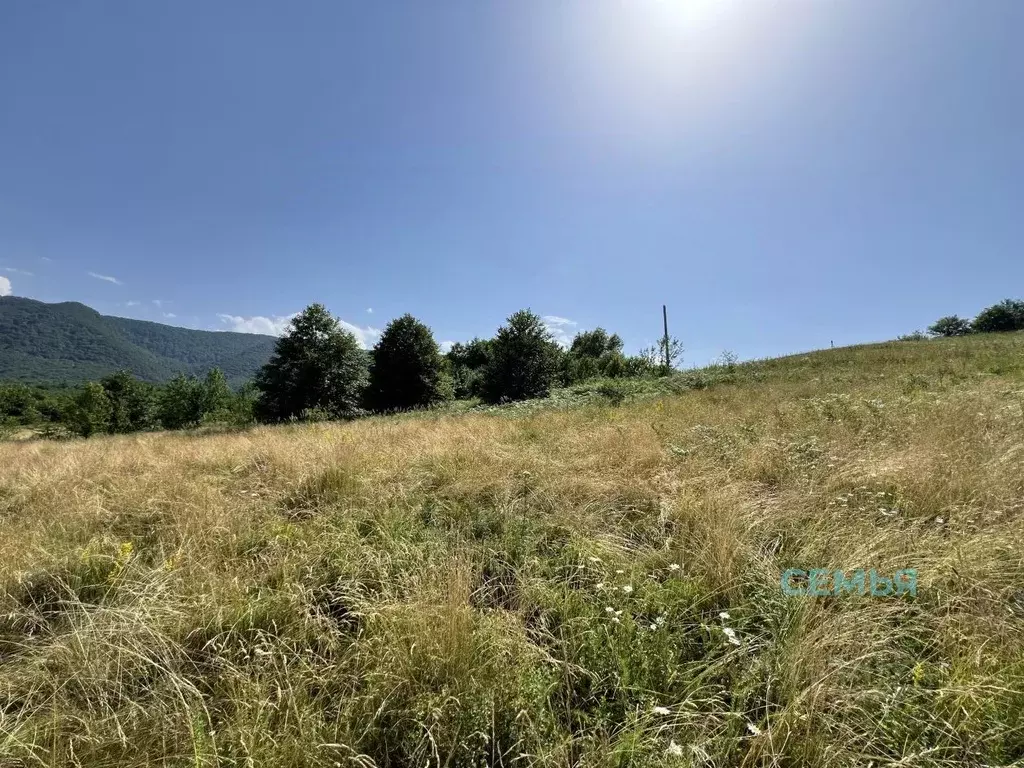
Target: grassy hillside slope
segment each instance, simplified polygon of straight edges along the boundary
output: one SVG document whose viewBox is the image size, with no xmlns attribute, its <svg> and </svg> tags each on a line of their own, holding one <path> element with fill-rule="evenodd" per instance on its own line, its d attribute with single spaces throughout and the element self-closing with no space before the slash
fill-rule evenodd
<svg viewBox="0 0 1024 768">
<path fill-rule="evenodd" d="M 221 367 L 230 381 L 237 383 L 249 379 L 271 354 L 276 340 L 270 336 L 193 330 L 133 319 L 104 316 L 84 305 L 74 302 L 51 304 L 18 297 L 0 297 L 0 378 L 41 383 L 79 382 L 98 378 L 124 367 L 146 381 L 166 381 L 178 373 L 204 373 L 212 367 Z"/>
<path fill-rule="evenodd" d="M 265 428 L 229 435 L 152 434 L 69 443 L 0 444 L 0 765 L 382 766 L 967 766 L 1020 764 L 1024 748 L 1024 334 L 848 348 L 690 375 L 692 384 L 714 386 L 653 399 L 536 410 L 369 419 L 353 423 Z M 917 597 L 786 596 L 779 575 L 790 568 L 918 570 Z"/>
</svg>

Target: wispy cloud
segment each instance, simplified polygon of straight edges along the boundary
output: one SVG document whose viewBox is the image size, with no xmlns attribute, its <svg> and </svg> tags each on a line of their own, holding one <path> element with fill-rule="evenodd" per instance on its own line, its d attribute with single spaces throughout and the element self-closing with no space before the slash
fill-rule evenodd
<svg viewBox="0 0 1024 768">
<path fill-rule="evenodd" d="M 370 307 L 366 309 L 366 313 L 371 314 L 372 314 L 374 310 L 372 309 L 374 308 Z"/>
<path fill-rule="evenodd" d="M 294 313 L 287 315 L 263 316 L 237 316 L 220 312 L 217 316 L 226 329 L 235 332 L 261 334 L 278 336 L 282 335 L 287 331 L 291 321 L 299 313 Z M 372 347 L 380 337 L 382 330 L 368 326 L 361 326 L 339 319 L 339 324 L 343 329 L 352 333 L 363 349 Z"/>
<path fill-rule="evenodd" d="M 564 347 L 568 347 L 571 342 L 578 324 L 577 322 L 567 318 L 559 316 L 550 315 L 541 317 L 543 322 L 558 344 Z"/>
<path fill-rule="evenodd" d="M 168 301 L 160 299 L 153 299 L 151 303 L 161 309 L 165 304 L 172 303 Z"/>
<path fill-rule="evenodd" d="M 0 277 L 0 297 L 4 296 L 8 296 L 12 294 L 12 285 L 9 279 L 5 277 Z"/>
<path fill-rule="evenodd" d="M 93 272 L 86 273 L 91 277 L 117 285 L 123 285 L 122 281 L 114 277 L 100 274 Z"/>
<path fill-rule="evenodd" d="M 18 274 L 28 276 L 33 276 L 35 273 L 17 268 L 9 267 L 0 267 L 0 271 L 3 271 L 12 274 Z"/>
<path fill-rule="evenodd" d="M 44 256 L 45 257 L 40 257 L 40 260 L 44 262 L 48 263 L 52 262 L 52 259 Z"/>
<path fill-rule="evenodd" d="M 125 304 L 126 307 L 132 307 L 140 305 L 140 302 L 135 300 L 130 300 L 132 301 L 127 301 Z"/>
<path fill-rule="evenodd" d="M 169 319 L 174 319 L 178 316 L 177 315 L 173 313 L 163 313 L 163 317 Z"/>
</svg>

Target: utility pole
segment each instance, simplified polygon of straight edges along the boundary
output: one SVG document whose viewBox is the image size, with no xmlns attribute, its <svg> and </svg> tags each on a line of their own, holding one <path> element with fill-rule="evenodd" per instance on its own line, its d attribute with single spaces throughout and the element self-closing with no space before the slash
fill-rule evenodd
<svg viewBox="0 0 1024 768">
<path fill-rule="evenodd" d="M 670 371 L 669 340 L 667 317 L 667 307 L 663 303 L 663 319 L 664 335 L 663 339 L 664 349 L 664 357 L 665 371 L 666 375 Z"/>
</svg>

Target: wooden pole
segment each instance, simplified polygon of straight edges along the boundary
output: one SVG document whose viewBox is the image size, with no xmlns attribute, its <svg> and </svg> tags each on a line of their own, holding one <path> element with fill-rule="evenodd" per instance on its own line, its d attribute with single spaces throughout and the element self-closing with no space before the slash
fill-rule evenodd
<svg viewBox="0 0 1024 768">
<path fill-rule="evenodd" d="M 666 305 L 663 305 L 663 316 L 664 336 L 663 340 L 664 350 L 665 370 L 666 374 L 670 371 L 669 344 L 669 339 L 667 319 L 667 309 Z"/>
</svg>

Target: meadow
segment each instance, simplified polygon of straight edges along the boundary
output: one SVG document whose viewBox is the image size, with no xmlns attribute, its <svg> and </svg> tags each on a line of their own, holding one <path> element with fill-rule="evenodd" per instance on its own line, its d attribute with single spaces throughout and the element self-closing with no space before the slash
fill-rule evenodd
<svg viewBox="0 0 1024 768">
<path fill-rule="evenodd" d="M 1006 766 L 1024 761 L 1024 333 L 870 345 L 689 372 L 655 385 L 603 383 L 534 405 L 461 413 L 438 411 L 349 422 L 256 428 L 224 434 L 148 433 L 85 440 L 0 442 L 0 766 L 350 766 L 400 768 L 439 766 Z M 779 579 L 787 568 L 876 569 L 882 574 L 917 569 L 916 595 L 784 595 Z"/>
</svg>

